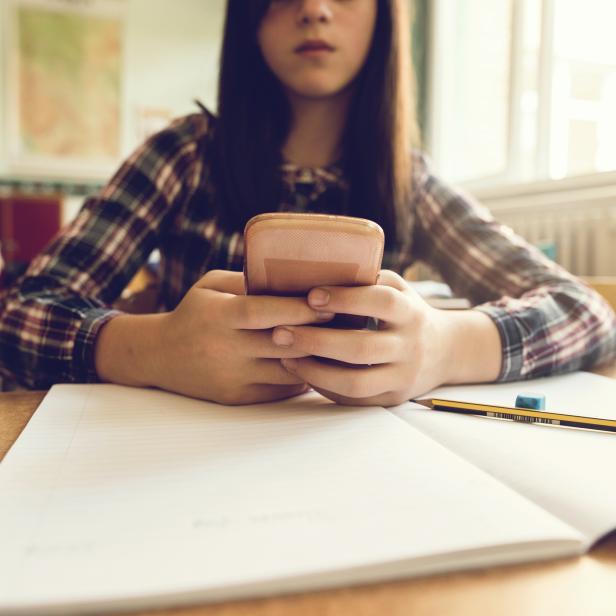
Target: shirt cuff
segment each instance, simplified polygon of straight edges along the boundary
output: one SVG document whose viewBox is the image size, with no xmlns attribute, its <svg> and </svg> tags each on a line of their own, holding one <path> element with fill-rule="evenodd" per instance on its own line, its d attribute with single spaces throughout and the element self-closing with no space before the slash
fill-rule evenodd
<svg viewBox="0 0 616 616">
<path fill-rule="evenodd" d="M 474 310 L 478 310 L 486 314 L 492 319 L 496 326 L 500 336 L 502 348 L 502 356 L 501 369 L 496 381 L 513 381 L 522 379 L 523 361 L 524 357 L 523 348 L 523 339 L 514 316 L 503 308 L 487 304 L 474 307 Z"/>
<path fill-rule="evenodd" d="M 95 308 L 87 311 L 85 319 L 83 320 L 75 338 L 73 353 L 73 365 L 71 371 L 72 381 L 82 383 L 91 383 L 100 382 L 95 366 L 95 346 L 97 337 L 102 327 L 109 321 L 117 316 L 124 314 L 120 311 L 103 308 Z"/>
</svg>

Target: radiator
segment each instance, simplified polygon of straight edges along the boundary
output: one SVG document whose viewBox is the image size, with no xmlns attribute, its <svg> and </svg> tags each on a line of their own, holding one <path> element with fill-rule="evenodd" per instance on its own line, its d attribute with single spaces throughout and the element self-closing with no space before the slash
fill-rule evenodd
<svg viewBox="0 0 616 616">
<path fill-rule="evenodd" d="M 479 197 L 480 201 L 489 207 L 499 221 L 511 227 L 529 242 L 542 248 L 552 248 L 557 262 L 576 275 L 585 276 L 616 276 L 616 186 L 605 189 L 577 190 L 530 193 L 497 198 Z"/>
</svg>

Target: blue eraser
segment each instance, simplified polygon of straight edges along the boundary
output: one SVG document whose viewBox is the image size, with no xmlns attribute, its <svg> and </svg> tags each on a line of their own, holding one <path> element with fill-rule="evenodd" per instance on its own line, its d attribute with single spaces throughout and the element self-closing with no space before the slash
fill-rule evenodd
<svg viewBox="0 0 616 616">
<path fill-rule="evenodd" d="M 537 394 L 533 394 L 528 393 L 517 395 L 515 403 L 515 407 L 536 410 L 545 410 L 545 395 Z"/>
</svg>

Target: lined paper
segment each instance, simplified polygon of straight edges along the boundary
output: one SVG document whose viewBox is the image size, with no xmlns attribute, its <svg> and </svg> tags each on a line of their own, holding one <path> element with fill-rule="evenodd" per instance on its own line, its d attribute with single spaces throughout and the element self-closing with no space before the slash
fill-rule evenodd
<svg viewBox="0 0 616 616">
<path fill-rule="evenodd" d="M 531 425 L 424 410 L 409 404 L 398 407 L 396 412 L 413 426 L 491 474 L 580 531 L 585 537 L 587 547 L 616 527 L 616 493 L 614 478 L 616 466 L 616 434 L 549 426 Z M 517 393 L 532 392 L 546 395 L 546 409 L 558 412 L 616 419 L 616 380 L 585 372 L 513 383 L 442 387 L 426 396 L 513 406 Z"/>
<path fill-rule="evenodd" d="M 62 385 L 53 387 L 0 467 L 0 609 L 35 609 L 63 612 L 173 604 L 191 600 L 271 593 L 287 587 L 298 589 L 476 565 L 482 562 L 504 562 L 578 552 L 581 538 L 576 531 L 449 451 L 383 408 L 338 407 L 314 392 L 285 402 L 231 408 L 162 392 L 109 385 Z"/>
</svg>

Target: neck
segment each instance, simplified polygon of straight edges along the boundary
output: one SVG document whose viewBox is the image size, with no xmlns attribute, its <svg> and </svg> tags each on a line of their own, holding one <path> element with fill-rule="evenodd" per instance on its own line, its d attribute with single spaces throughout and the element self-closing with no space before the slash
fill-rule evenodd
<svg viewBox="0 0 616 616">
<path fill-rule="evenodd" d="M 303 167 L 322 167 L 332 163 L 340 158 L 342 140 L 351 94 L 348 90 L 335 96 L 322 99 L 310 99 L 292 94 L 288 95 L 292 113 L 292 122 L 291 129 L 282 150 L 284 159 Z"/>
</svg>

